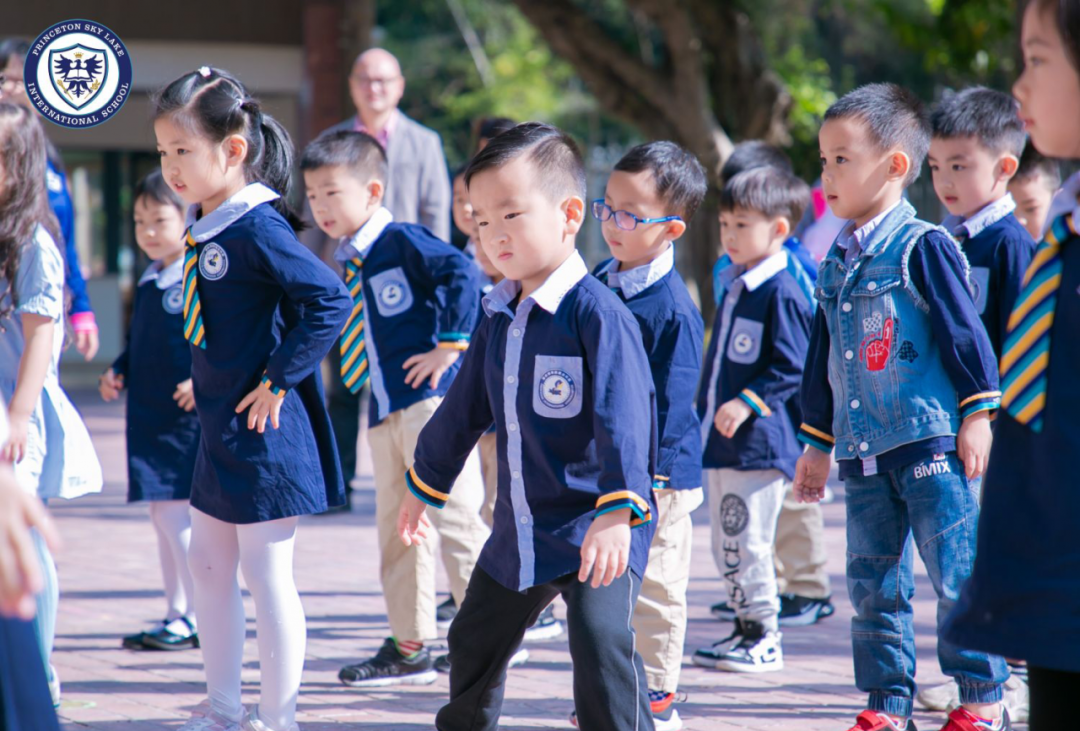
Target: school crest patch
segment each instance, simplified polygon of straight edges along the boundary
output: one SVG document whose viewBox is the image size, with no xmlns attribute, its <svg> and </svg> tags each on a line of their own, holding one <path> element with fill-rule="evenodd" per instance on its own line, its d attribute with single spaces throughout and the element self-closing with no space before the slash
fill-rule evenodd
<svg viewBox="0 0 1080 731">
<path fill-rule="evenodd" d="M 183 308 L 183 284 L 177 284 L 165 290 L 162 297 L 162 302 L 164 310 L 170 314 L 179 314 Z"/>
<path fill-rule="evenodd" d="M 542 403 L 552 409 L 561 409 L 566 407 L 573 399 L 576 389 L 576 385 L 572 377 L 565 370 L 557 369 L 544 373 L 540 380 L 539 387 L 539 397 Z"/>
<path fill-rule="evenodd" d="M 228 269 L 228 258 L 224 250 L 220 246 L 215 243 L 209 243 L 204 248 L 199 259 L 200 275 L 207 280 L 214 281 L 221 279 L 226 273 Z"/>
</svg>

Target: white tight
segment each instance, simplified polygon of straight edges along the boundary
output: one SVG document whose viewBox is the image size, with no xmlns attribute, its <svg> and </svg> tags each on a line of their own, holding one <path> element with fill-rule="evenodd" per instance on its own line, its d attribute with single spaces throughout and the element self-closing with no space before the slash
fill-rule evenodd
<svg viewBox="0 0 1080 731">
<path fill-rule="evenodd" d="M 220 521 L 191 508 L 192 532 L 189 561 L 195 586 L 195 608 L 200 621 L 200 637 L 210 701 L 214 710 L 227 718 L 239 720 L 242 711 L 241 694 L 241 673 L 246 624 L 237 571 L 239 565 L 256 607 L 256 624 L 261 676 L 261 690 L 258 711 L 260 719 L 274 731 L 287 731 L 294 722 L 306 646 L 306 620 L 293 577 L 293 553 L 298 517 L 252 524 L 238 525 Z"/>
<path fill-rule="evenodd" d="M 151 521 L 157 535 L 160 561 L 168 610 L 166 620 L 171 621 L 185 616 L 194 623 L 194 591 L 191 574 L 188 564 L 188 553 L 191 536 L 190 506 L 188 500 L 149 501 L 148 506 Z"/>
</svg>

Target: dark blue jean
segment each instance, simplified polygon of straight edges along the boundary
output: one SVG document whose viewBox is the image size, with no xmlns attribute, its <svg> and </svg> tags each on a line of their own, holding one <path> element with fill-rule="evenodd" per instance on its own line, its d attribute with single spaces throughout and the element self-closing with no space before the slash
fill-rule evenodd
<svg viewBox="0 0 1080 731">
<path fill-rule="evenodd" d="M 939 459 L 927 459 L 880 475 L 848 477 L 845 481 L 847 516 L 847 578 L 849 594 L 856 613 L 851 623 L 856 686 L 869 694 L 869 709 L 905 717 L 911 715 L 915 684 L 915 654 L 912 600 L 914 593 L 913 540 L 925 565 L 937 596 L 938 656 L 942 671 L 958 682 L 961 703 L 990 703 L 1002 700 L 1002 684 L 1008 677 L 1007 665 L 1002 658 L 958 647 L 940 638 L 941 626 L 958 598 L 962 584 L 971 573 L 975 555 L 978 501 L 965 476 L 962 465 L 954 451 Z"/>
</svg>

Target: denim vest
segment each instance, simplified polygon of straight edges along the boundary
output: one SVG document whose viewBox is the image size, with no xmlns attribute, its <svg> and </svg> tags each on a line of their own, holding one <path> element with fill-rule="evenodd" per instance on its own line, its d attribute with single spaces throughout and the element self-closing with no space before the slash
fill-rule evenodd
<svg viewBox="0 0 1080 731">
<path fill-rule="evenodd" d="M 941 361 L 939 346 L 932 333 L 929 305 L 911 283 L 907 262 L 916 243 L 930 230 L 945 230 L 916 218 L 914 208 L 904 200 L 863 240 L 861 253 L 849 271 L 845 265 L 845 251 L 835 242 L 821 265 L 815 294 L 825 313 L 831 346 L 829 353 L 829 380 L 833 396 L 833 430 L 837 459 L 871 458 L 908 443 L 957 433 L 960 423 L 957 393 Z"/>
</svg>

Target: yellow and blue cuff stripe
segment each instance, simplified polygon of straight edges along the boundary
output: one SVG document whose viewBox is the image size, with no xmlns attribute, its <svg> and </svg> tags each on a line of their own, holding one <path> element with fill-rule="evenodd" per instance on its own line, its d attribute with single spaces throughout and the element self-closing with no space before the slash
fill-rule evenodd
<svg viewBox="0 0 1080 731">
<path fill-rule="evenodd" d="M 268 376 L 264 374 L 262 379 L 260 385 L 270 391 L 275 396 L 283 396 L 287 393 L 286 389 L 274 385 Z"/>
<path fill-rule="evenodd" d="M 657 490 L 666 489 L 670 487 L 669 481 L 670 483 L 669 477 L 661 475 L 654 475 L 652 487 L 653 490 Z"/>
<path fill-rule="evenodd" d="M 746 388 L 739 393 L 738 397 L 751 407 L 752 410 L 760 417 L 765 418 L 771 416 L 773 412 L 759 396 L 750 389 Z"/>
<path fill-rule="evenodd" d="M 975 394 L 964 399 L 960 402 L 961 418 L 962 420 L 966 419 L 972 415 L 982 411 L 996 411 L 1000 406 L 1002 393 L 999 391 L 989 391 Z"/>
<path fill-rule="evenodd" d="M 450 497 L 448 493 L 441 492 L 430 486 L 418 477 L 414 467 L 408 470 L 406 474 L 406 484 L 411 493 L 420 500 L 428 505 L 440 509 L 444 507 Z"/>
<path fill-rule="evenodd" d="M 470 337 L 470 333 L 456 332 L 447 332 L 438 334 L 438 348 L 458 350 L 463 351 L 468 348 Z"/>
<path fill-rule="evenodd" d="M 603 495 L 597 500 L 594 518 L 616 510 L 630 508 L 631 514 L 630 527 L 637 527 L 652 521 L 651 508 L 646 499 L 630 491 L 617 491 Z"/>
<path fill-rule="evenodd" d="M 800 427 L 797 437 L 798 441 L 830 454 L 835 446 L 835 438 L 827 433 L 817 429 L 804 423 Z"/>
</svg>

